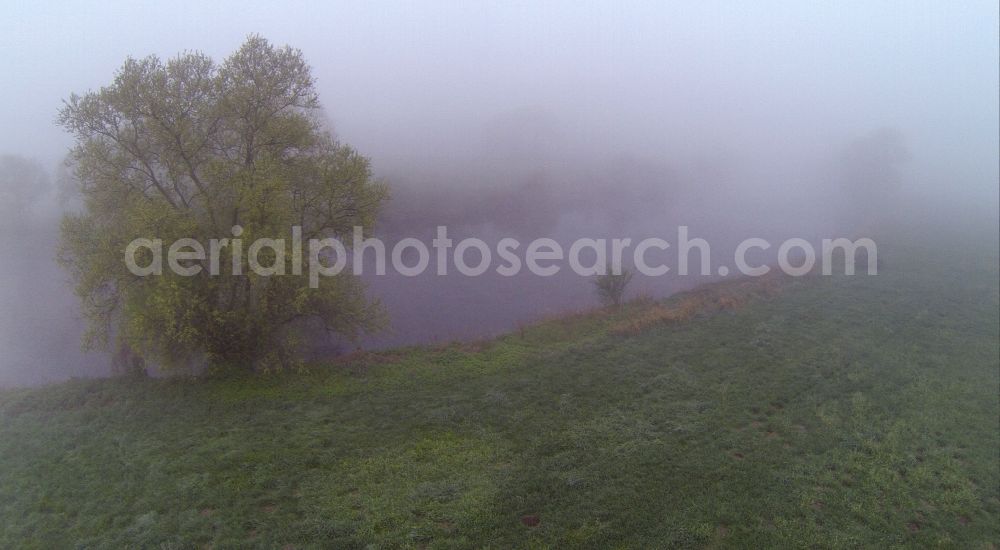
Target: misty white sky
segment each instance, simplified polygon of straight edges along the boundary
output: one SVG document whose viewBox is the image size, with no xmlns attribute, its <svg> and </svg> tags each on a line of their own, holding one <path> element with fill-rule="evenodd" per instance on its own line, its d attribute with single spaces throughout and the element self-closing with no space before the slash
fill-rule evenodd
<svg viewBox="0 0 1000 550">
<path fill-rule="evenodd" d="M 376 164 L 426 156 L 439 157 L 462 147 L 493 117 L 524 108 L 550 114 L 581 147 L 677 158 L 711 155 L 787 159 L 827 149 L 877 127 L 895 126 L 906 136 L 926 185 L 951 184 L 996 195 L 998 138 L 998 13 L 996 2 L 687 2 L 635 4 L 525 3 L 420 2 L 414 3 L 355 2 L 335 4 L 240 2 L 81 3 L 16 2 L 4 7 L 0 28 L 0 68 L 5 84 L 0 94 L 0 151 L 55 162 L 66 150 L 70 139 L 52 124 L 63 97 L 105 85 L 127 55 L 168 57 L 186 49 L 200 49 L 221 60 L 253 32 L 302 49 L 318 77 L 320 96 L 340 136 L 374 158 Z"/>
</svg>

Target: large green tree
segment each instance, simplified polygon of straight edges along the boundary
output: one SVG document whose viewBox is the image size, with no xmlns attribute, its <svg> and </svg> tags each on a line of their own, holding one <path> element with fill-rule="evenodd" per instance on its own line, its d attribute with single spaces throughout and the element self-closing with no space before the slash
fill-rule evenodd
<svg viewBox="0 0 1000 550">
<path fill-rule="evenodd" d="M 232 226 L 242 226 L 244 243 L 259 238 L 288 238 L 292 225 L 302 226 L 302 239 L 336 237 L 346 242 L 355 225 L 370 231 L 387 193 L 386 185 L 372 178 L 369 160 L 335 139 L 325 127 L 309 66 L 298 49 L 275 47 L 261 37 L 253 36 L 219 65 L 202 53 L 184 53 L 164 62 L 155 57 L 126 60 L 109 86 L 67 100 L 58 120 L 77 140 L 70 157 L 84 202 L 82 210 L 63 219 L 60 258 L 73 277 L 91 327 L 86 344 L 102 345 L 114 334 L 122 344 L 165 367 L 189 364 L 202 356 L 214 365 L 232 365 L 254 369 L 292 366 L 304 334 L 317 328 L 349 336 L 377 328 L 381 318 L 379 304 L 366 298 L 360 280 L 346 273 L 324 278 L 318 288 L 309 288 L 307 268 L 294 275 L 293 254 L 285 254 L 285 276 L 262 277 L 245 268 L 241 276 L 224 269 L 214 277 L 206 265 L 196 276 L 180 276 L 165 268 L 160 276 L 138 277 L 123 262 L 126 246 L 135 238 L 157 238 L 168 244 L 179 238 L 207 239 L 232 237 Z M 221 266 L 231 266 L 232 248 L 224 248 Z M 276 260 L 266 247 L 261 254 L 262 265 Z"/>
</svg>

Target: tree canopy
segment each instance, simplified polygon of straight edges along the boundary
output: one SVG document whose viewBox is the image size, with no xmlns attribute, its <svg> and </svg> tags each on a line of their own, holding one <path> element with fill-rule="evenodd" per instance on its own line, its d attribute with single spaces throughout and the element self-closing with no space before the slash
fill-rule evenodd
<svg viewBox="0 0 1000 550">
<path fill-rule="evenodd" d="M 317 327 L 350 337 L 379 327 L 381 319 L 379 304 L 366 298 L 360 280 L 347 273 L 325 278 L 319 288 L 309 288 L 308 276 L 293 268 L 291 255 L 285 254 L 285 276 L 262 277 L 248 271 L 238 276 L 226 271 L 212 277 L 207 267 L 189 278 L 164 270 L 161 276 L 138 277 L 122 261 L 127 244 L 137 238 L 156 238 L 168 242 L 181 238 L 207 239 L 231 237 L 233 225 L 243 227 L 242 239 L 288 238 L 291 226 L 302 226 L 302 238 L 345 237 L 356 225 L 371 231 L 381 204 L 387 199 L 387 186 L 373 178 L 369 159 L 336 139 L 324 125 L 311 71 L 299 50 L 274 46 L 260 36 L 251 36 L 236 52 L 218 64 L 202 53 L 186 52 L 164 62 L 154 56 L 126 60 L 109 86 L 68 99 L 57 120 L 77 139 L 69 158 L 83 196 L 83 209 L 63 219 L 60 258 L 73 277 L 90 325 L 86 344 L 101 345 L 113 335 L 139 353 L 165 367 L 182 365 L 204 356 L 211 364 L 263 368 L 294 365 L 304 332 Z M 221 265 L 231 265 L 233 249 L 223 249 Z M 266 265 L 266 248 L 260 259 Z"/>
</svg>

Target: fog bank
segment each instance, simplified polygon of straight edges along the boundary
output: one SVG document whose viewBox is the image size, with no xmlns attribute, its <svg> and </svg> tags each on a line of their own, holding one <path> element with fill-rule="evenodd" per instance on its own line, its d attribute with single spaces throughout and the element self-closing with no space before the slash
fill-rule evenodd
<svg viewBox="0 0 1000 550">
<path fill-rule="evenodd" d="M 5 7 L 0 26 L 0 67 L 8 84 L 0 93 L 0 177 L 3 206 L 0 283 L 0 385 L 32 384 L 109 372 L 107 357 L 78 351 L 82 326 L 66 275 L 54 262 L 60 212 L 71 205 L 60 164 L 71 142 L 54 124 L 55 113 L 67 96 L 108 84 L 125 57 L 155 54 L 165 59 L 188 48 L 223 59 L 251 33 L 302 49 L 318 80 L 319 97 L 338 137 L 371 157 L 376 173 L 390 183 L 393 195 L 376 229 L 389 242 L 409 235 L 430 241 L 438 224 L 448 226 L 452 238 L 554 238 L 567 245 L 576 238 L 660 237 L 673 242 L 680 224 L 710 243 L 721 262 L 742 239 L 876 235 L 897 222 L 923 219 L 971 234 L 996 227 L 1000 194 L 999 22 L 995 2 L 954 4 L 910 2 L 814 4 L 778 2 L 742 6 L 721 2 L 588 6 L 555 2 L 544 6 L 380 3 L 351 5 L 181 2 L 167 6 L 27 4 Z M 489 336 L 544 315 L 597 305 L 589 281 L 565 272 L 555 277 L 366 276 L 373 294 L 383 300 L 393 321 L 391 331 L 362 340 L 367 347 Z M 670 276 L 636 279 L 630 294 L 665 295 L 704 281 Z"/>
</svg>

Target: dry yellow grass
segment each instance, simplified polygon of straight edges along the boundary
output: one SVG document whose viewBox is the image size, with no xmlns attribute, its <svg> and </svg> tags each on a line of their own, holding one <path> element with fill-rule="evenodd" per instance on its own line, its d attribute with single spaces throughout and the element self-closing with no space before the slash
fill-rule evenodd
<svg viewBox="0 0 1000 550">
<path fill-rule="evenodd" d="M 632 335 L 637 334 L 657 325 L 685 322 L 698 315 L 742 308 L 755 299 L 763 299 L 772 297 L 778 294 L 788 277 L 777 273 L 773 273 L 758 278 L 719 282 L 706 285 L 680 295 L 673 304 L 655 303 L 633 316 L 612 325 L 609 330 L 614 335 Z"/>
</svg>

